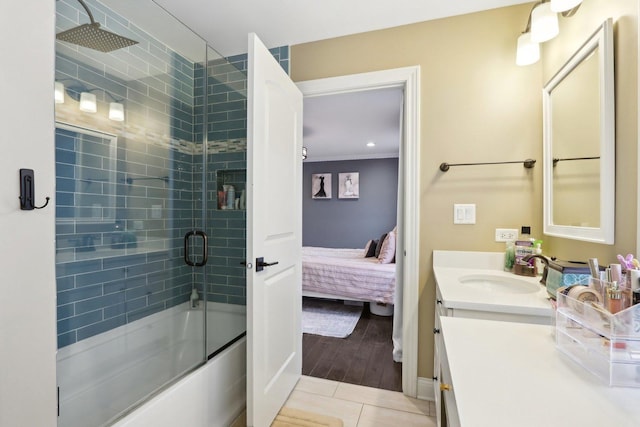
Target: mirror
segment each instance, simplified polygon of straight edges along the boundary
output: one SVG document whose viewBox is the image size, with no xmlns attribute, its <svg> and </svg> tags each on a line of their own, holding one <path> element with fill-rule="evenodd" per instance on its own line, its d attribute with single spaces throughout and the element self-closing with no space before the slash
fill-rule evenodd
<svg viewBox="0 0 640 427">
<path fill-rule="evenodd" d="M 543 90 L 544 184 L 544 234 L 554 236 L 606 244 L 614 244 L 615 200 L 615 127 L 614 104 L 613 41 L 612 19 L 608 19 L 597 30 L 560 69 L 545 86 Z"/>
<path fill-rule="evenodd" d="M 93 223 L 114 223 L 116 211 L 116 162 L 117 136 L 68 124 L 56 122 L 56 161 L 57 175 L 59 175 L 57 192 L 61 194 L 57 201 L 57 222 L 74 221 Z"/>
</svg>

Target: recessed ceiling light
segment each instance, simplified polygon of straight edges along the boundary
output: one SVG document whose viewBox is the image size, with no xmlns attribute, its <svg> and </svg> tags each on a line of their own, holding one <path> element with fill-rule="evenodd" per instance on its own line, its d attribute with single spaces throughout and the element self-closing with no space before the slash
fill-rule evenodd
<svg viewBox="0 0 640 427">
<path fill-rule="evenodd" d="M 376 144 L 375 143 L 370 141 L 371 142 L 369 142 L 365 145 L 368 147 L 374 147 Z"/>
</svg>

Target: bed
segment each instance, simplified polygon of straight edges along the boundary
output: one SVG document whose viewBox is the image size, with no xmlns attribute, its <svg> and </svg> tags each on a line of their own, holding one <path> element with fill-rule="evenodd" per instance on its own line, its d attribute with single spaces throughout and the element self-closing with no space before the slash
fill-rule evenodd
<svg viewBox="0 0 640 427">
<path fill-rule="evenodd" d="M 303 296 L 309 296 L 358 301 L 365 301 L 389 304 L 393 304 L 396 284 L 396 263 L 382 264 L 375 257 L 365 258 L 362 249 L 346 249 L 311 247 L 302 247 L 302 286 Z"/>
</svg>

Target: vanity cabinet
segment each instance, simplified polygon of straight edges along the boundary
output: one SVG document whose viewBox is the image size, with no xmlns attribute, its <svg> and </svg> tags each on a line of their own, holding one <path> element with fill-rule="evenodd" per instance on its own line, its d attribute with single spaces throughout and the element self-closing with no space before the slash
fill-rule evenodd
<svg viewBox="0 0 640 427">
<path fill-rule="evenodd" d="M 473 308 L 457 308 L 455 302 L 451 303 L 454 307 L 450 307 L 446 299 L 444 299 L 439 285 L 436 283 L 435 317 L 434 322 L 434 375 L 433 380 L 437 421 L 437 426 L 443 426 L 455 427 L 460 426 L 454 389 L 452 385 L 449 363 L 442 335 L 441 319 L 454 317 L 461 318 L 485 320 L 494 320 L 506 322 L 548 325 L 553 323 L 551 307 L 545 315 L 522 313 L 518 313 L 518 310 L 498 311 L 492 311 L 493 307 L 488 305 L 484 307 L 479 305 Z"/>
<path fill-rule="evenodd" d="M 436 294 L 435 316 L 434 323 L 434 375 L 433 379 L 435 402 L 437 427 L 447 425 L 452 427 L 460 425 L 457 411 L 457 407 L 455 399 L 455 393 L 452 386 L 451 376 L 441 330 L 441 317 L 446 317 L 448 310 L 444 305 L 438 288 Z"/>
<path fill-rule="evenodd" d="M 443 381 L 453 381 L 451 387 L 455 394 L 455 413 L 458 418 L 449 421 L 449 425 L 467 427 L 489 426 L 494 427 L 576 427 L 640 427 L 640 388 L 626 387 L 611 387 L 557 350 L 555 343 L 555 328 L 550 326 L 521 323 L 446 317 L 441 317 L 442 357 L 448 361 L 443 366 Z M 447 415 L 453 412 L 447 408 Z"/>
<path fill-rule="evenodd" d="M 435 314 L 434 323 L 434 371 L 433 382 L 438 426 L 449 426 L 454 427 L 460 425 L 456 393 L 452 384 L 448 358 L 441 327 L 442 319 L 459 318 L 500 321 L 506 323 L 553 325 L 553 313 L 545 287 L 539 284 L 539 278 L 517 276 L 502 270 L 504 253 L 444 251 L 434 251 L 433 268 L 436 284 Z M 475 334 L 474 330 L 468 330 L 469 335 Z"/>
</svg>

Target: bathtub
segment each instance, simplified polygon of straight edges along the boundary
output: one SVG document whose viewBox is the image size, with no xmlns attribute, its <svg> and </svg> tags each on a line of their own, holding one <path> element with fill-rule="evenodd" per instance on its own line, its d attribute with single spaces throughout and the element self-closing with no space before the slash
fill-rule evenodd
<svg viewBox="0 0 640 427">
<path fill-rule="evenodd" d="M 246 307 L 209 302 L 207 306 L 207 355 L 209 359 L 205 364 L 203 309 L 189 309 L 187 303 L 172 308 L 60 349 L 57 355 L 57 371 L 60 407 L 58 427 L 80 427 L 110 425 L 133 427 L 138 426 L 227 426 L 245 407 L 246 344 L 243 336 L 246 326 Z M 179 424 L 172 422 L 167 410 L 179 416 Z M 171 383 L 176 376 L 181 378 Z"/>
</svg>

